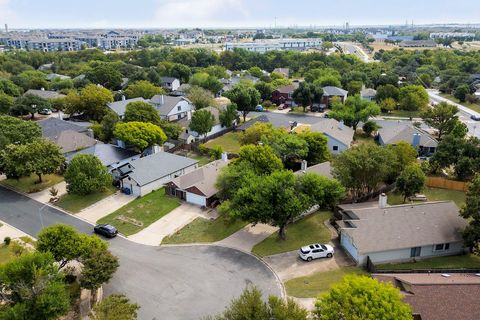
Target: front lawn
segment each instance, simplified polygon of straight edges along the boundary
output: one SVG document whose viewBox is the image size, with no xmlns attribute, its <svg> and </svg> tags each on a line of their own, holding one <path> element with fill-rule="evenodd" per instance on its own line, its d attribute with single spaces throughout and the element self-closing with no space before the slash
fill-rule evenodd
<svg viewBox="0 0 480 320">
<path fill-rule="evenodd" d="M 273 234 L 253 247 L 252 252 L 259 256 L 267 256 L 290 251 L 297 250 L 303 246 L 314 243 L 328 243 L 331 238 L 331 232 L 324 224 L 325 221 L 331 219 L 332 213 L 330 212 L 316 212 L 307 217 L 300 220 L 291 225 L 287 226 L 286 236 L 287 240 L 279 240 L 277 232 Z"/>
<path fill-rule="evenodd" d="M 231 222 L 222 215 L 214 220 L 209 220 L 202 218 L 197 218 L 187 225 L 175 233 L 163 239 L 162 244 L 171 244 L 194 243 L 209 243 L 219 241 L 227 237 L 241 229 L 249 223 L 239 220 Z"/>
<path fill-rule="evenodd" d="M 0 246 L 0 265 L 3 264 L 4 264 L 14 259 L 15 257 L 15 255 L 10 251 L 9 247 L 2 243 Z M 2 241 L 4 240 L 2 239 L 1 239 Z"/>
<path fill-rule="evenodd" d="M 358 275 L 368 274 L 363 269 L 356 267 L 343 267 L 339 269 L 323 272 L 319 272 L 312 275 L 296 278 L 289 280 L 285 284 L 287 295 L 299 298 L 313 298 L 329 290 L 331 285 L 340 282 L 345 275 L 350 274 L 360 274 Z"/>
<path fill-rule="evenodd" d="M 114 186 L 110 186 L 104 189 L 104 190 L 87 195 L 67 194 L 62 195 L 59 199 L 55 204 L 57 206 L 62 208 L 67 211 L 74 213 L 78 213 L 83 209 L 88 207 L 101 200 L 115 193 L 117 190 Z"/>
<path fill-rule="evenodd" d="M 438 201 L 451 200 L 455 202 L 458 207 L 460 207 L 465 203 L 466 193 L 461 191 L 437 188 L 426 187 L 422 193 L 426 196 L 428 201 Z M 388 193 L 388 204 L 393 205 L 403 204 L 403 197 L 400 193 L 394 192 Z M 411 202 L 407 199 L 406 204 Z M 421 204 L 421 201 L 416 202 Z"/>
<path fill-rule="evenodd" d="M 392 264 L 380 264 L 374 266 L 379 270 L 407 270 L 414 269 L 441 269 L 464 268 L 471 268 L 476 269 L 480 268 L 480 257 L 469 254 L 464 255 L 440 257 L 418 260 L 415 262 L 408 262 Z"/>
<path fill-rule="evenodd" d="M 475 111 L 478 112 L 480 112 L 480 104 L 478 103 L 461 102 L 452 95 L 444 93 L 440 93 L 440 97 L 441 96 L 452 101 L 457 103 L 465 107 Z"/>
<path fill-rule="evenodd" d="M 239 153 L 241 145 L 239 140 L 241 133 L 239 132 L 229 132 L 217 138 L 211 140 L 205 143 L 205 147 L 211 148 L 215 146 L 219 146 L 221 147 L 223 151 L 233 153 Z"/>
<path fill-rule="evenodd" d="M 147 227 L 151 224 L 181 205 L 178 199 L 166 195 L 163 187 L 142 197 L 138 198 L 107 216 L 96 222 L 99 223 L 105 223 L 113 225 L 122 233 L 128 236 L 136 233 Z"/>
<path fill-rule="evenodd" d="M 419 118 L 421 113 L 420 111 L 416 111 L 398 110 L 393 110 L 387 113 L 381 113 L 382 116 L 392 117 L 407 118 Z"/>
<path fill-rule="evenodd" d="M 63 176 L 55 174 L 48 174 L 42 176 L 42 183 L 37 183 L 38 179 L 38 175 L 33 174 L 27 177 L 22 177 L 18 179 L 7 179 L 0 182 L 1 184 L 6 185 L 12 188 L 21 192 L 28 193 L 32 193 L 41 191 L 51 187 L 52 186 L 59 183 L 64 180 Z"/>
</svg>

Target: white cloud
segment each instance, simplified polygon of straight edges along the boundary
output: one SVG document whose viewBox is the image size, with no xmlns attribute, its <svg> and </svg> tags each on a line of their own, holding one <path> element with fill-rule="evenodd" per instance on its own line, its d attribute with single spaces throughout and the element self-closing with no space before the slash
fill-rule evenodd
<svg viewBox="0 0 480 320">
<path fill-rule="evenodd" d="M 16 18 L 15 12 L 10 8 L 10 0 L 0 0 L 0 21 L 2 24 L 5 23 L 13 22 Z"/>
<path fill-rule="evenodd" d="M 155 25 L 166 28 L 173 27 L 212 27 L 226 25 L 234 25 L 239 22 L 244 21 L 250 17 L 249 11 L 246 7 L 243 0 L 158 0 L 158 3 L 155 14 Z"/>
</svg>

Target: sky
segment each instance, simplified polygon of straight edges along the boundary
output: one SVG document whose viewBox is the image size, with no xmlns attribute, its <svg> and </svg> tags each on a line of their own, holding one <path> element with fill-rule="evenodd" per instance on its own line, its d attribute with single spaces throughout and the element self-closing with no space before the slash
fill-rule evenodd
<svg viewBox="0 0 480 320">
<path fill-rule="evenodd" d="M 412 21 L 416 24 L 445 23 L 480 23 L 480 0 L 293 0 L 128 0 L 0 0 L 0 25 L 8 24 L 10 28 L 156 28 L 201 27 L 205 28 L 240 27 L 265 28 L 277 27 L 306 26 L 339 26 L 349 21 L 350 25 L 397 25 Z"/>
</svg>

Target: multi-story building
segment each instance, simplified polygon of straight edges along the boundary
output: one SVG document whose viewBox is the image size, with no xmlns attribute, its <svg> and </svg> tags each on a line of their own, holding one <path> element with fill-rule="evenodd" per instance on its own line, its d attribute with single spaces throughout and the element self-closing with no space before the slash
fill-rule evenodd
<svg viewBox="0 0 480 320">
<path fill-rule="evenodd" d="M 59 39 L 37 38 L 10 38 L 5 41 L 7 46 L 15 49 L 24 50 L 30 51 L 35 50 L 46 52 L 57 51 L 76 51 L 82 49 L 82 42 L 71 38 Z"/>
<path fill-rule="evenodd" d="M 259 40 L 251 42 L 229 42 L 225 43 L 225 51 L 231 51 L 236 48 L 241 48 L 250 51 L 256 52 L 263 53 L 274 50 L 297 50 L 302 51 L 315 48 L 320 48 L 323 40 L 316 38 L 306 38 L 302 39 L 279 39 Z"/>
</svg>

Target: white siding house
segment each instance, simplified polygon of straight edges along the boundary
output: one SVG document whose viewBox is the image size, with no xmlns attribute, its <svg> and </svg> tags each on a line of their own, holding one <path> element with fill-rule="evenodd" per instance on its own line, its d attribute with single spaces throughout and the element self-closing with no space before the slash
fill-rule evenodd
<svg viewBox="0 0 480 320">
<path fill-rule="evenodd" d="M 194 106 L 189 100 L 184 97 L 178 97 L 161 95 L 157 95 L 152 97 L 150 101 L 154 107 L 158 110 L 162 119 L 166 119 L 168 121 L 175 121 L 186 117 L 194 110 Z"/>
</svg>

